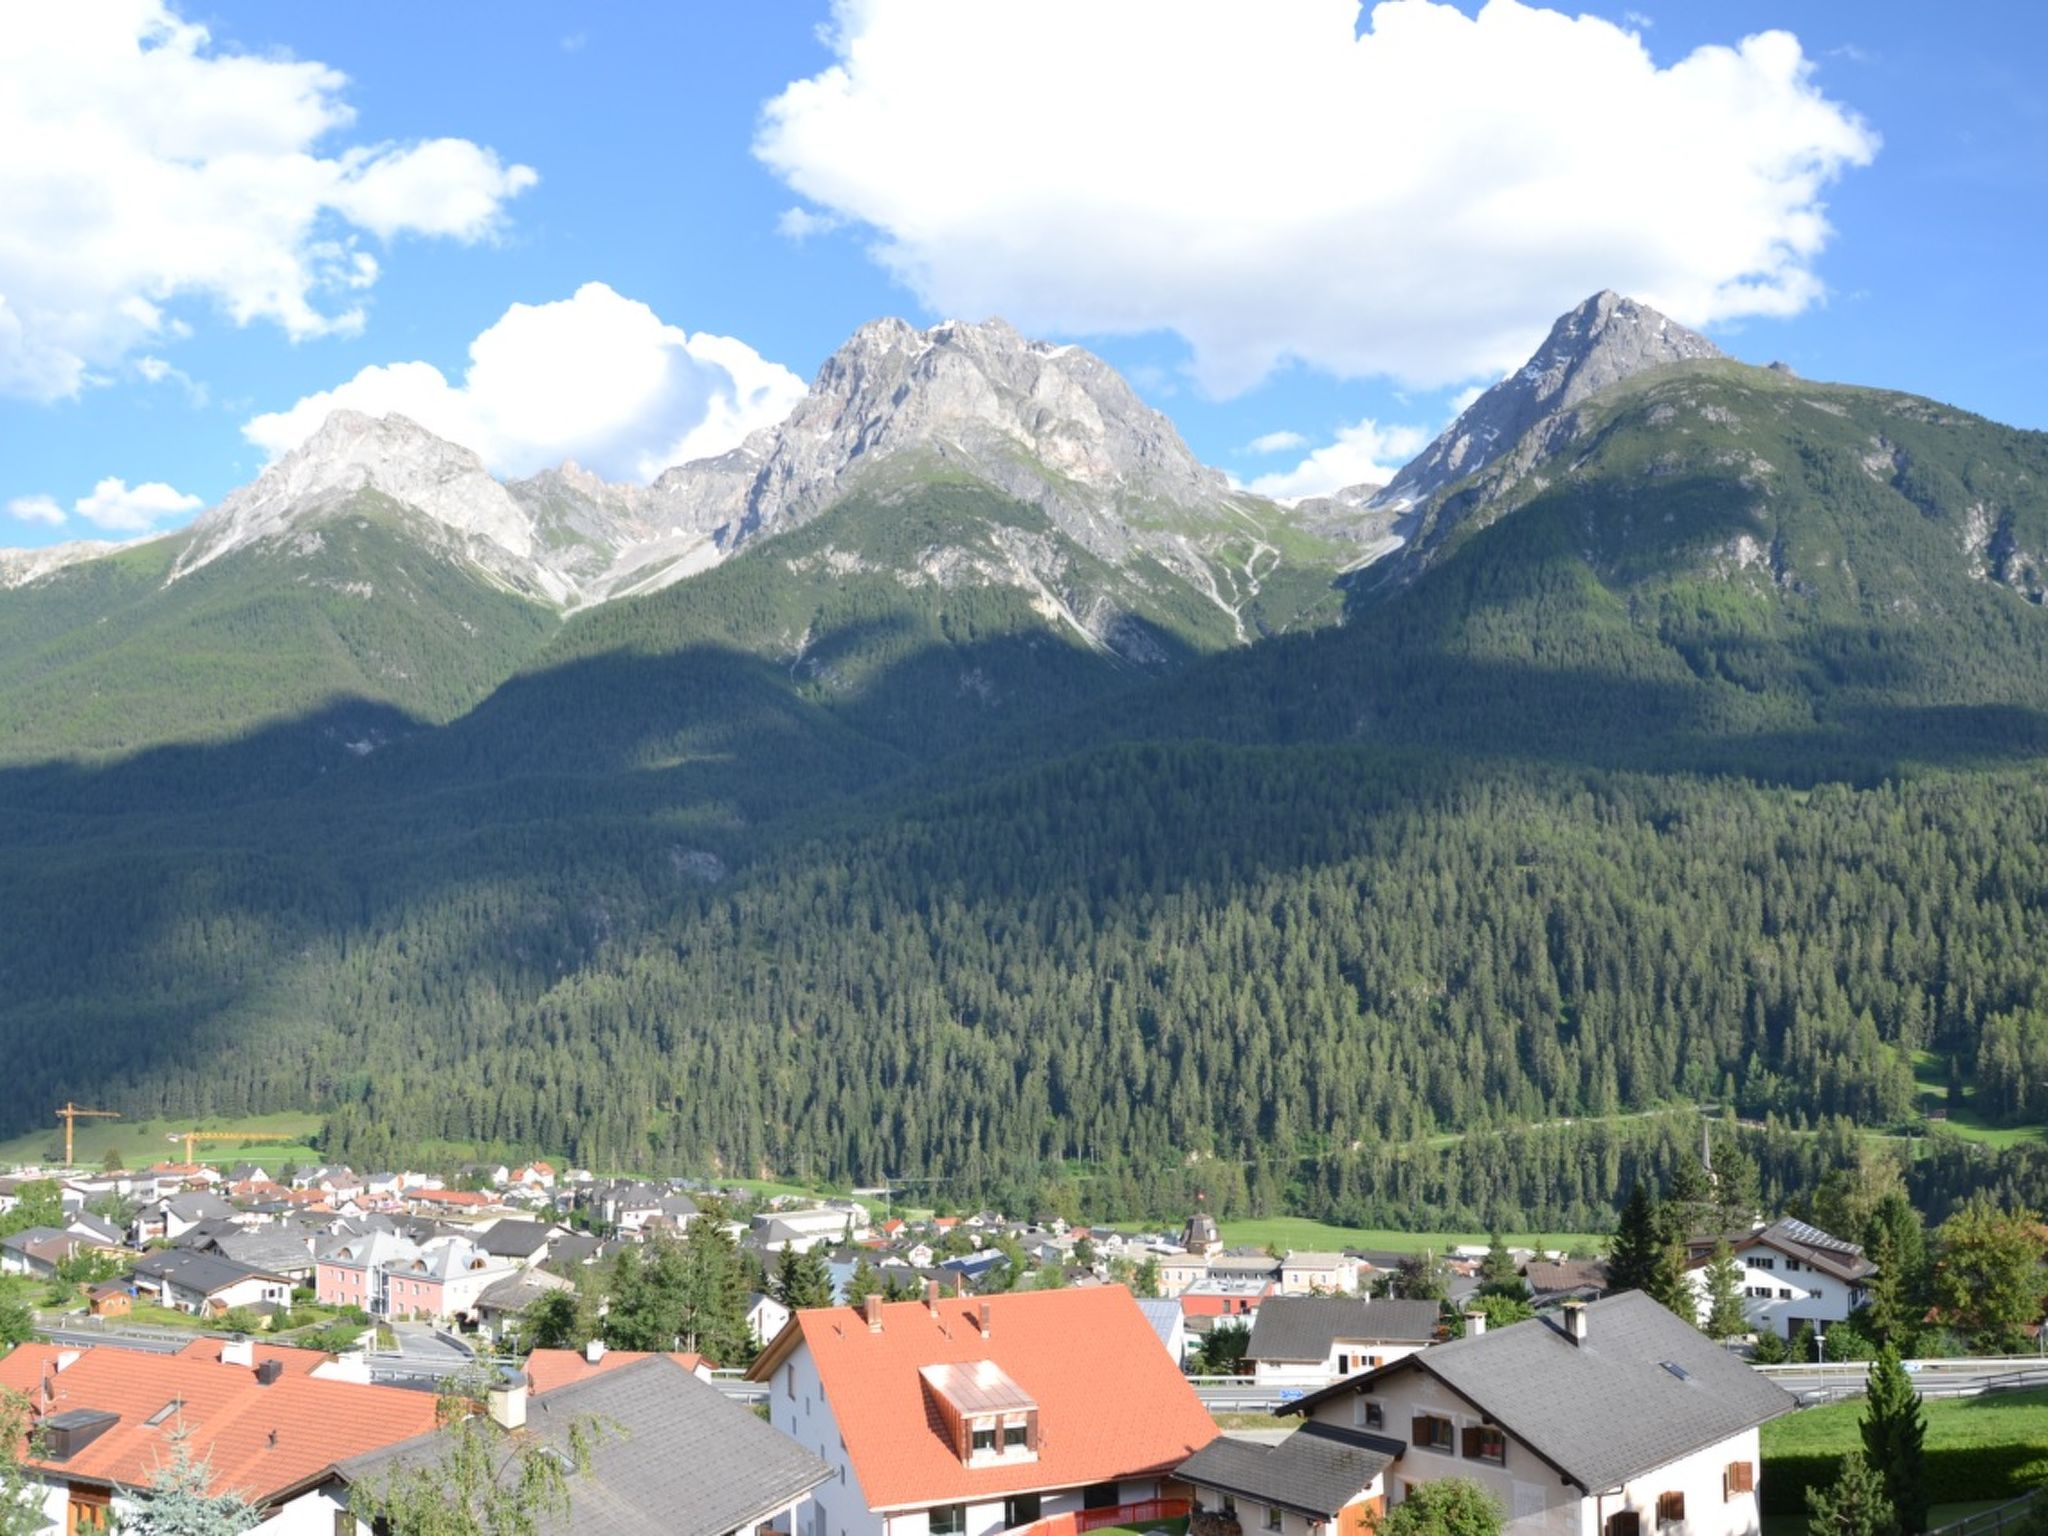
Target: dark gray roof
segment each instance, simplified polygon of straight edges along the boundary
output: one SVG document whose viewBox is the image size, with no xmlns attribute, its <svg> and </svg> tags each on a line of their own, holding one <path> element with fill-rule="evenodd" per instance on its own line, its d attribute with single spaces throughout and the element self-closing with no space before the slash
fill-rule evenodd
<svg viewBox="0 0 2048 1536">
<path fill-rule="evenodd" d="M 167 1249 L 146 1256 L 135 1265 L 135 1277 L 159 1280 L 169 1279 L 181 1287 L 209 1295 L 228 1286 L 253 1277 L 288 1284 L 286 1277 L 212 1253 L 183 1249 Z"/>
<path fill-rule="evenodd" d="M 1426 1342 L 1435 1339 L 1440 1307 L 1433 1301 L 1389 1299 L 1369 1301 L 1342 1297 L 1299 1297 L 1273 1296 L 1260 1303 L 1248 1348 L 1248 1359 L 1275 1361 L 1318 1361 L 1326 1358 L 1336 1340 Z"/>
<path fill-rule="evenodd" d="M 31 1244 L 62 1238 L 68 1235 L 59 1229 L 46 1226 L 32 1226 L 0 1238 L 0 1246 L 25 1252 Z"/>
<path fill-rule="evenodd" d="M 1332 1520 L 1408 1448 L 1403 1441 L 1339 1426 L 1310 1422 L 1276 1445 L 1220 1437 L 1178 1467 L 1176 1476 L 1197 1486 L 1244 1497 L 1298 1512 L 1313 1520 Z"/>
<path fill-rule="evenodd" d="M 486 1252 L 495 1256 L 525 1259 L 545 1246 L 555 1229 L 547 1224 L 527 1220 L 508 1219 L 496 1222 L 489 1228 L 474 1235 L 474 1241 Z"/>
<path fill-rule="evenodd" d="M 295 1269 L 310 1269 L 314 1263 L 311 1241 L 302 1233 L 286 1230 L 271 1229 L 252 1231 L 235 1230 L 215 1236 L 211 1241 L 212 1249 L 226 1258 L 245 1264 L 283 1272 Z"/>
<path fill-rule="evenodd" d="M 1821 1272 L 1849 1282 L 1859 1282 L 1875 1274 L 1875 1266 L 1866 1257 L 1861 1247 L 1794 1218 L 1784 1218 L 1735 1244 L 1739 1248 L 1757 1244 L 1765 1244 L 1804 1261 Z"/>
<path fill-rule="evenodd" d="M 602 1425 L 588 1471 L 569 1478 L 571 1507 L 566 1517 L 543 1519 L 542 1534 L 659 1531 L 675 1536 L 716 1536 L 750 1527 L 818 1487 L 833 1475 L 826 1464 L 666 1356 L 656 1355 L 530 1398 L 527 1435 L 543 1444 L 566 1448 L 572 1424 Z M 429 1464 L 443 1449 L 437 1432 L 340 1463 L 335 1470 L 347 1483 L 376 1483 L 402 1464 Z"/>
<path fill-rule="evenodd" d="M 1607 1276 L 1606 1261 L 1598 1259 L 1568 1259 L 1560 1261 L 1531 1260 L 1522 1273 L 1533 1294 L 1538 1298 L 1582 1291 L 1597 1293 L 1605 1288 Z"/>
<path fill-rule="evenodd" d="M 167 1214 L 176 1216 L 180 1221 L 193 1222 L 234 1216 L 233 1207 L 209 1192 L 197 1191 L 168 1197 L 162 1204 Z"/>
<path fill-rule="evenodd" d="M 1547 1315 L 1420 1352 L 1284 1405 L 1281 1413 L 1305 1412 L 1400 1370 L 1424 1370 L 1443 1382 L 1586 1492 L 1607 1489 L 1788 1412 L 1797 1405 L 1793 1397 L 1646 1295 L 1631 1290 L 1584 1306 L 1586 1340 L 1573 1343 L 1564 1318 Z"/>
</svg>

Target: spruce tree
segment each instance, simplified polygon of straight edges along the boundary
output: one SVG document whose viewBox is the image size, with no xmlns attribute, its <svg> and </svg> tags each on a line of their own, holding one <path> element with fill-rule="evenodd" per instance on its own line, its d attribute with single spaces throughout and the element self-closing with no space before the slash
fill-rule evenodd
<svg viewBox="0 0 2048 1536">
<path fill-rule="evenodd" d="M 1808 1536 L 1901 1536 L 1899 1522 L 1885 1493 L 1882 1479 L 1859 1452 L 1852 1452 L 1844 1457 L 1834 1483 L 1825 1488 L 1808 1488 L 1805 1495 L 1809 1513 Z"/>
<path fill-rule="evenodd" d="M 1711 1259 L 1705 1270 L 1707 1317 L 1701 1327 L 1710 1337 L 1721 1341 L 1750 1331 L 1741 1293 L 1742 1268 L 1724 1237 L 1717 1242 Z"/>
<path fill-rule="evenodd" d="M 1924 1441 L 1926 1425 L 1923 1405 L 1902 1365 L 1896 1348 L 1887 1342 L 1869 1371 L 1866 1408 L 1861 1423 L 1861 1438 L 1870 1463 L 1878 1471 L 1902 1532 L 1915 1536 L 1926 1529 L 1928 1505 L 1925 1477 Z"/>
<path fill-rule="evenodd" d="M 879 1293 L 882 1281 L 867 1256 L 863 1254 L 857 1259 L 846 1289 L 846 1301 L 849 1306 L 859 1309 L 863 1307 L 868 1296 Z"/>
<path fill-rule="evenodd" d="M 1610 1293 L 1634 1290 L 1656 1295 L 1665 1246 L 1654 1205 L 1644 1186 L 1639 1182 L 1634 1185 L 1622 1210 L 1609 1253 L 1607 1286 Z"/>
<path fill-rule="evenodd" d="M 170 1459 L 151 1473 L 149 1490 L 136 1495 L 134 1512 L 122 1521 L 122 1529 L 143 1536 L 238 1536 L 259 1524 L 259 1512 L 237 1492 L 211 1493 L 212 1473 L 210 1462 L 194 1457 L 190 1448 L 191 1430 L 180 1417 L 167 1436 L 171 1449 Z"/>
<path fill-rule="evenodd" d="M 1487 1253 L 1480 1265 L 1478 1295 L 1483 1296 L 1497 1296 L 1520 1301 L 1527 1301 L 1531 1293 L 1499 1235 L 1495 1234 L 1491 1239 Z"/>
</svg>

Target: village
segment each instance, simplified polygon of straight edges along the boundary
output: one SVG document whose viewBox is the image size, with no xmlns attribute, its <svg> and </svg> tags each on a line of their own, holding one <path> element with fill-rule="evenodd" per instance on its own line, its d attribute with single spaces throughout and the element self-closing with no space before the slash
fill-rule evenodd
<svg viewBox="0 0 2048 1536">
<path fill-rule="evenodd" d="M 1476 1244 L 1433 1252 L 1268 1250 L 1227 1246 L 1215 1218 L 1199 1208 L 1172 1232 L 876 1208 L 870 1200 L 759 1194 L 706 1181 L 606 1178 L 541 1162 L 464 1168 L 458 1176 L 181 1160 L 132 1170 L 24 1169 L 0 1181 L 0 1299 L 31 1319 L 0 1368 L 0 1390 L 27 1406 L 31 1473 L 51 1529 L 102 1530 L 131 1512 L 184 1434 L 277 1532 L 345 1530 L 373 1480 L 437 1458 L 436 1389 L 472 1393 L 475 1422 L 515 1442 L 560 1442 L 586 1418 L 620 1430 L 571 1480 L 560 1528 L 775 1532 L 788 1536 L 1072 1536 L 1090 1530 L 1350 1536 L 1447 1478 L 1491 1493 L 1516 1532 L 1733 1536 L 1762 1529 L 1760 1427 L 1797 1407 L 1793 1392 L 1752 1365 L 1864 1309 L 1878 1270 L 1858 1245 L 1788 1218 L 1690 1247 L 1682 1278 L 1696 1318 L 1637 1290 L 1615 1290 L 1604 1255 Z M 664 1322 L 634 1336 L 620 1279 L 697 1247 L 731 1256 L 738 1330 Z"/>
</svg>

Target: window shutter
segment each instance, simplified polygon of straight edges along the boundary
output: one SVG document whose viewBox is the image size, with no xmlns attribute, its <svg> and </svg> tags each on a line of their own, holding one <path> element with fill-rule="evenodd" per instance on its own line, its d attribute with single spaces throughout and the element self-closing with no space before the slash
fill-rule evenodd
<svg viewBox="0 0 2048 1536">
<path fill-rule="evenodd" d="M 1640 1514 L 1634 1511 L 1622 1511 L 1609 1517 L 1606 1527 L 1606 1536 L 1640 1536 Z"/>
<path fill-rule="evenodd" d="M 1753 1464 L 1745 1461 L 1730 1464 L 1727 1470 L 1726 1483 L 1729 1494 L 1755 1492 Z"/>
<path fill-rule="evenodd" d="M 1462 1455 L 1468 1459 L 1479 1459 L 1482 1449 L 1482 1438 L 1481 1429 L 1477 1426 L 1465 1426 L 1462 1431 Z"/>
<path fill-rule="evenodd" d="M 1418 1415 L 1413 1418 L 1411 1429 L 1412 1444 L 1421 1445 L 1431 1444 L 1430 1427 L 1431 1420 L 1425 1415 Z"/>
</svg>

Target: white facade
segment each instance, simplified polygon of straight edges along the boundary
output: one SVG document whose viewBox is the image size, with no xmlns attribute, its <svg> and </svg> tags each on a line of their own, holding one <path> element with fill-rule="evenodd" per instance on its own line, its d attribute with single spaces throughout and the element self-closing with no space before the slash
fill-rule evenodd
<svg viewBox="0 0 2048 1536">
<path fill-rule="evenodd" d="M 1745 1315 L 1751 1332 L 1768 1331 L 1789 1339 L 1802 1323 L 1810 1323 L 1819 1334 L 1833 1323 L 1845 1320 L 1868 1300 L 1866 1288 L 1818 1271 L 1809 1262 L 1759 1243 L 1737 1250 L 1734 1256 L 1741 1269 L 1740 1287 Z M 1706 1264 L 1688 1269 L 1686 1278 L 1695 1295 L 1699 1321 L 1703 1327 L 1710 1309 Z"/>
<path fill-rule="evenodd" d="M 1357 1293 L 1359 1279 L 1359 1265 L 1356 1259 L 1344 1254 L 1308 1252 L 1290 1252 L 1281 1264 L 1280 1294 L 1292 1296 L 1328 1295 L 1348 1297 Z"/>
<path fill-rule="evenodd" d="M 1637 1513 L 1641 1536 L 1657 1536 L 1660 1502 L 1673 1495 L 1683 1502 L 1682 1524 L 1662 1526 L 1668 1536 L 1755 1536 L 1761 1528 L 1757 1493 L 1727 1491 L 1730 1466 L 1746 1465 L 1752 1487 L 1758 1483 L 1759 1433 L 1754 1428 L 1634 1478 L 1621 1488 L 1587 1493 L 1562 1480 L 1558 1472 L 1504 1428 L 1502 1460 L 1497 1464 L 1463 1455 L 1464 1431 L 1485 1422 L 1479 1410 L 1426 1371 L 1411 1368 L 1378 1383 L 1371 1394 L 1343 1395 L 1321 1406 L 1313 1416 L 1323 1422 L 1371 1430 L 1411 1444 L 1385 1476 L 1388 1508 L 1397 1507 L 1410 1488 L 1449 1478 L 1465 1478 L 1492 1493 L 1508 1513 L 1507 1536 L 1606 1536 L 1609 1521 L 1618 1514 Z M 1437 1450 L 1413 1443 L 1415 1418 L 1424 1415 L 1449 1422 L 1449 1450 Z M 1375 1403 L 1379 1422 L 1371 1422 Z"/>
<path fill-rule="evenodd" d="M 1321 1387 L 1346 1376 L 1362 1373 L 1416 1353 L 1427 1346 L 1423 1342 L 1359 1339 L 1339 1339 L 1333 1341 L 1327 1356 L 1316 1361 L 1262 1360 L 1254 1361 L 1254 1380 L 1262 1384 Z"/>
</svg>

